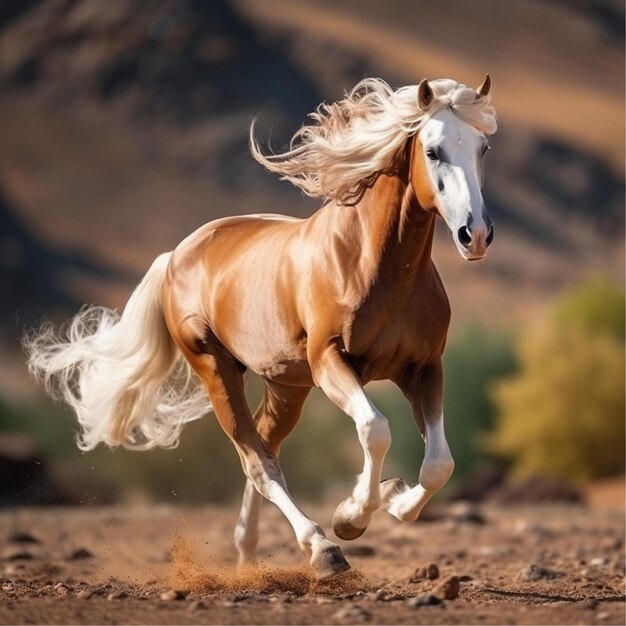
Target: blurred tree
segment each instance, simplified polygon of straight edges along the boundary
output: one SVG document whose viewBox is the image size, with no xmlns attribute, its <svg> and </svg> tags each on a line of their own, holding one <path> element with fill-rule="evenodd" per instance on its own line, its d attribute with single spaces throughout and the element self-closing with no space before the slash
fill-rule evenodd
<svg viewBox="0 0 626 626">
<path fill-rule="evenodd" d="M 513 472 L 517 474 L 544 473 L 570 479 L 584 480 L 624 472 L 624 290 L 603 279 L 594 279 L 582 285 L 558 301 L 545 322 L 538 327 L 531 328 L 521 336 L 518 348 L 521 367 L 520 372 L 499 384 L 493 394 L 498 411 L 496 428 L 486 441 L 490 451 L 511 459 Z"/>
</svg>

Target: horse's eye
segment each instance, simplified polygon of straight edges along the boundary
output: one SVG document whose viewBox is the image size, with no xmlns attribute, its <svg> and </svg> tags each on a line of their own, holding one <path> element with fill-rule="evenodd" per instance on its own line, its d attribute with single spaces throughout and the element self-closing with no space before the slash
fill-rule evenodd
<svg viewBox="0 0 626 626">
<path fill-rule="evenodd" d="M 426 155 L 429 159 L 434 161 L 438 160 L 437 154 L 435 150 L 432 148 L 430 148 L 426 150 Z"/>
</svg>

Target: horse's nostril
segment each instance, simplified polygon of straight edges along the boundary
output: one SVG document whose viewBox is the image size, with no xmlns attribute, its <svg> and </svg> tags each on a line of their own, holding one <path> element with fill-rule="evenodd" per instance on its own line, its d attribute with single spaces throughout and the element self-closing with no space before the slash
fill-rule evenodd
<svg viewBox="0 0 626 626">
<path fill-rule="evenodd" d="M 486 240 L 487 247 L 488 246 L 493 242 L 494 236 L 494 229 L 493 225 L 491 225 Z"/>
<path fill-rule="evenodd" d="M 468 247 L 471 242 L 471 234 L 469 230 L 466 226 L 462 226 L 458 231 L 458 237 L 459 241 L 463 246 Z"/>
</svg>

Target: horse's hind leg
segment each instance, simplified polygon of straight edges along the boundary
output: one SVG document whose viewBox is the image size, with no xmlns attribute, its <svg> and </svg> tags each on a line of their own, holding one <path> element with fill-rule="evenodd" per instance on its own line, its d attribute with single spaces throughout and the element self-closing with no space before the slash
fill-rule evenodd
<svg viewBox="0 0 626 626">
<path fill-rule="evenodd" d="M 254 416 L 257 430 L 268 450 L 278 456 L 280 443 L 289 433 L 295 425 L 300 415 L 303 404 L 311 388 L 301 387 L 290 387 L 266 381 L 265 395 Z M 262 501 L 262 496 L 255 488 L 252 480 L 247 479 L 239 517 L 235 530 L 234 536 L 240 559 L 240 565 L 256 562 L 256 550 L 259 538 L 258 527 L 260 509 Z"/>
<path fill-rule="evenodd" d="M 301 549 L 305 555 L 310 556 L 310 564 L 318 577 L 323 578 L 345 571 L 350 567 L 338 546 L 328 540 L 320 526 L 308 519 L 295 503 L 288 491 L 277 457 L 268 450 L 257 430 L 245 399 L 243 381 L 240 365 L 234 358 L 214 337 L 203 340 L 202 352 L 194 351 L 188 347 L 185 351 L 185 355 L 206 386 L 219 422 L 234 444 L 239 455 L 246 477 L 251 481 L 258 492 L 278 506 L 291 524 Z M 187 346 L 198 345 L 194 339 Z"/>
</svg>

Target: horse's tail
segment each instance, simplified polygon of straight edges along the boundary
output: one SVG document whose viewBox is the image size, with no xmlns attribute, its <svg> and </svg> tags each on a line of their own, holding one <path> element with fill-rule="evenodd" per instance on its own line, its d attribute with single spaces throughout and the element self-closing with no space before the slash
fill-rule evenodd
<svg viewBox="0 0 626 626">
<path fill-rule="evenodd" d="M 91 450 L 99 443 L 136 449 L 176 446 L 184 423 L 201 417 L 211 410 L 209 399 L 198 378 L 175 345 L 166 326 L 162 303 L 162 287 L 171 252 L 158 257 L 130 297 L 122 315 L 105 307 L 86 306 L 64 327 L 57 331 L 49 322 L 25 337 L 24 344 L 28 354 L 29 371 L 43 383 L 49 394 L 68 403 L 76 414 L 82 430 L 77 439 L 78 446 L 84 450 Z"/>
</svg>

